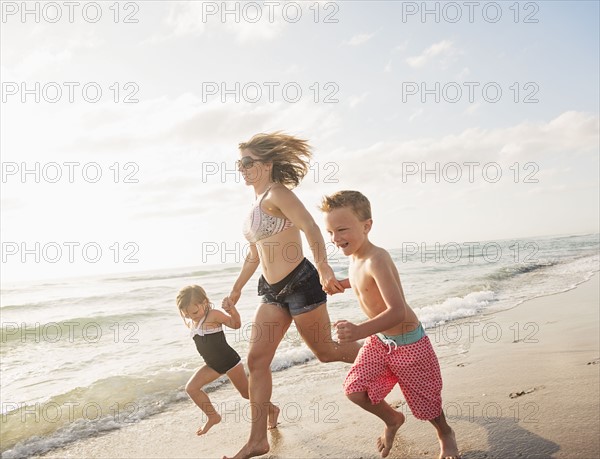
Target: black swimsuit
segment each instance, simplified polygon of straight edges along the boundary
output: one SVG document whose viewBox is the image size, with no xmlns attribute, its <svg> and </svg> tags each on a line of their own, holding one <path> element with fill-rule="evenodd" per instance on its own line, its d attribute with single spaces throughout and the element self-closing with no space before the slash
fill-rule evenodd
<svg viewBox="0 0 600 459">
<path fill-rule="evenodd" d="M 209 309 L 197 329 L 192 330 L 194 342 L 198 351 L 205 361 L 206 365 L 218 372 L 220 374 L 225 374 L 236 365 L 240 362 L 241 359 L 238 353 L 227 343 L 225 335 L 220 326 L 214 331 L 205 331 L 200 328 L 207 318 Z"/>
</svg>

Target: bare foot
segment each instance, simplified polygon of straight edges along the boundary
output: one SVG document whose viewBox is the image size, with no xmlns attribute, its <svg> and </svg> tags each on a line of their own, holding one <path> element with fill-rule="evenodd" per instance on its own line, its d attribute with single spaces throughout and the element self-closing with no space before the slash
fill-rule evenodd
<svg viewBox="0 0 600 459">
<path fill-rule="evenodd" d="M 393 445 L 394 439 L 396 434 L 398 430 L 405 421 L 405 418 L 403 414 L 397 411 L 397 415 L 394 424 L 386 424 L 386 427 L 384 429 L 383 435 L 378 438 L 377 442 L 377 446 L 378 450 L 383 458 L 387 457 Z"/>
<path fill-rule="evenodd" d="M 280 411 L 280 409 L 276 406 L 272 404 L 271 405 L 268 414 L 268 420 L 267 429 L 274 429 L 277 427 L 278 423 L 278 418 Z"/>
<path fill-rule="evenodd" d="M 214 425 L 220 423 L 221 419 L 221 416 L 217 413 L 213 414 L 215 415 L 208 416 L 208 419 L 204 426 L 198 429 L 196 433 L 199 436 L 204 434 L 207 433 L 210 428 Z"/>
<path fill-rule="evenodd" d="M 449 433 L 439 436 L 439 441 L 441 450 L 440 455 L 440 459 L 459 459 L 461 458 L 456 441 L 454 432 L 451 428 Z"/>
<path fill-rule="evenodd" d="M 232 459 L 245 459 L 266 454 L 270 448 L 267 440 L 265 440 L 259 444 L 252 444 L 246 443 L 242 448 Z M 223 456 L 223 459 L 231 459 L 226 456 Z"/>
</svg>

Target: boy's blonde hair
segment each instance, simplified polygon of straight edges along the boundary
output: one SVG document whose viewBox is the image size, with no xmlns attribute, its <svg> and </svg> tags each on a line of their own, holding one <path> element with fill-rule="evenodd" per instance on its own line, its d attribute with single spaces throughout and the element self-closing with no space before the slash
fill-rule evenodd
<svg viewBox="0 0 600 459">
<path fill-rule="evenodd" d="M 369 200 L 361 193 L 357 191 L 343 190 L 328 196 L 324 196 L 321 203 L 320 210 L 323 212 L 328 213 L 335 209 L 347 207 L 351 209 L 351 210 L 360 221 L 365 221 L 372 218 L 371 213 L 371 208 Z"/>
<path fill-rule="evenodd" d="M 271 179 L 275 182 L 280 183 L 289 188 L 293 188 L 297 186 L 307 173 L 309 169 L 309 161 L 312 157 L 311 148 L 307 141 L 288 135 L 279 131 L 268 134 L 262 133 L 254 135 L 248 142 L 243 142 L 239 144 L 239 150 L 249 149 L 264 162 L 272 162 L 273 164 Z"/>
<path fill-rule="evenodd" d="M 200 286 L 196 285 L 190 285 L 181 289 L 177 296 L 176 302 L 181 316 L 187 327 L 190 328 L 191 324 L 187 322 L 184 312 L 190 305 L 195 304 L 202 303 L 206 301 L 208 302 L 208 309 L 213 308 L 204 289 Z"/>
</svg>

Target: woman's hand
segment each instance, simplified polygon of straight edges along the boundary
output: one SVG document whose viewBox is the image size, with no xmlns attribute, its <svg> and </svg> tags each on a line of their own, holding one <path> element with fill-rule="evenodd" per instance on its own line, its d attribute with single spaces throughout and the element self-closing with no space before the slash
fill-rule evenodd
<svg viewBox="0 0 600 459">
<path fill-rule="evenodd" d="M 231 308 L 235 306 L 239 299 L 241 295 L 241 291 L 232 290 L 229 295 L 222 300 L 222 307 L 226 312 L 230 312 Z"/>
<path fill-rule="evenodd" d="M 235 306 L 234 306 L 230 303 L 228 298 L 227 297 L 223 300 L 222 305 L 222 309 L 229 314 L 231 314 L 233 308 L 234 310 L 235 308 Z"/>
<path fill-rule="evenodd" d="M 327 264 L 321 264 L 319 272 L 319 276 L 323 291 L 330 295 L 343 292 L 344 288 L 336 278 L 334 273 L 331 267 Z"/>
</svg>

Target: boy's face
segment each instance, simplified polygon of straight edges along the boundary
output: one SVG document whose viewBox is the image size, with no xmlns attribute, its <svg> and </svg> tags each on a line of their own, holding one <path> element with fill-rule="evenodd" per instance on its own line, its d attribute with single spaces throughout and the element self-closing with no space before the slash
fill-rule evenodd
<svg viewBox="0 0 600 459">
<path fill-rule="evenodd" d="M 371 219 L 361 222 L 350 208 L 344 207 L 335 209 L 330 212 L 325 213 L 325 228 L 330 236 L 330 240 L 338 247 L 342 249 L 344 255 L 349 256 L 356 252 L 363 244 L 370 229 L 372 223 Z"/>
</svg>

